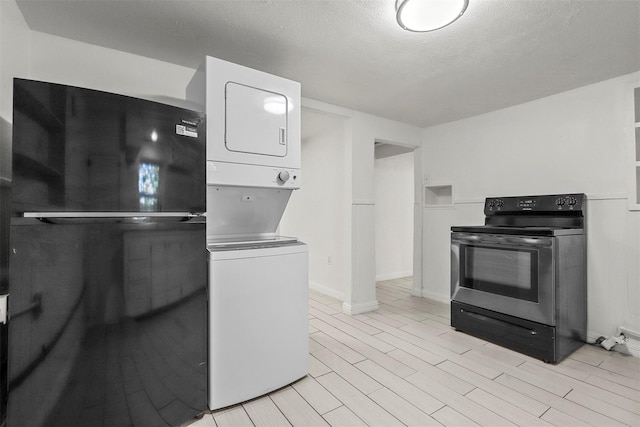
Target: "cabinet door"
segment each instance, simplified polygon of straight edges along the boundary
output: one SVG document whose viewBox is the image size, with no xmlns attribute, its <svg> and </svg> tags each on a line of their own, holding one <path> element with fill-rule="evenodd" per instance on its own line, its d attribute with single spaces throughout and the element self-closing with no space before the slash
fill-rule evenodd
<svg viewBox="0 0 640 427">
<path fill-rule="evenodd" d="M 284 95 L 231 82 L 227 82 L 225 90 L 225 143 L 228 150 L 238 152 L 281 157 L 287 156 L 287 137 L 288 99 Z"/>
</svg>

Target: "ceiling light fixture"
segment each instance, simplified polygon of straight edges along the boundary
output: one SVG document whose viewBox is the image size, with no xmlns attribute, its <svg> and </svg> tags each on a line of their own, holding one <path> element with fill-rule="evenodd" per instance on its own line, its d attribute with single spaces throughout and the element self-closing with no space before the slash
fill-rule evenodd
<svg viewBox="0 0 640 427">
<path fill-rule="evenodd" d="M 427 32 L 436 30 L 444 27 L 450 24 L 462 16 L 468 5 L 468 0 L 396 0 L 396 16 L 398 24 L 405 30 L 416 32 Z"/>
</svg>

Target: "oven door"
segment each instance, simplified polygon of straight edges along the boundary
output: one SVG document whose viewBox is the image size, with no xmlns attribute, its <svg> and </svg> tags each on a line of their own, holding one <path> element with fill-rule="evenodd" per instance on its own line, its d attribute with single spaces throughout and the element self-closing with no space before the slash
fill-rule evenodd
<svg viewBox="0 0 640 427">
<path fill-rule="evenodd" d="M 555 239 L 551 237 L 543 237 L 465 233 L 454 232 L 451 236 L 451 284 L 452 300 L 548 325 L 555 325 L 554 306 L 554 262 Z"/>
</svg>

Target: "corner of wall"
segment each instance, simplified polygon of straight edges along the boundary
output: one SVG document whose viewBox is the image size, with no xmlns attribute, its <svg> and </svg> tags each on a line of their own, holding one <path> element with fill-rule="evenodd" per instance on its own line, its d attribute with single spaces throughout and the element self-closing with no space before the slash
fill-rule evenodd
<svg viewBox="0 0 640 427">
<path fill-rule="evenodd" d="M 373 300 L 375 301 L 365 302 L 367 303 L 350 304 L 346 302 L 343 303 L 343 312 L 351 316 L 353 315 L 360 314 L 377 310 L 379 307 L 378 300 Z"/>
</svg>

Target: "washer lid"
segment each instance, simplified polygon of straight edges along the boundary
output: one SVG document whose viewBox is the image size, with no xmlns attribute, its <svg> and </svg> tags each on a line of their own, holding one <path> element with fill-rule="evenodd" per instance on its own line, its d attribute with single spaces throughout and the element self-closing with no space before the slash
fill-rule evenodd
<svg viewBox="0 0 640 427">
<path fill-rule="evenodd" d="M 296 237 L 278 236 L 270 236 L 268 237 L 250 237 L 245 240 L 236 238 L 218 239 L 209 240 L 207 243 L 207 249 L 212 252 L 217 251 L 259 248 L 280 246 L 299 243 Z"/>
</svg>

